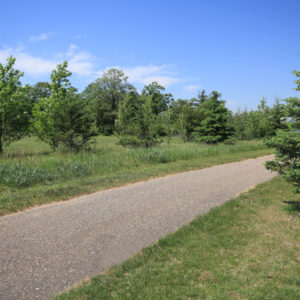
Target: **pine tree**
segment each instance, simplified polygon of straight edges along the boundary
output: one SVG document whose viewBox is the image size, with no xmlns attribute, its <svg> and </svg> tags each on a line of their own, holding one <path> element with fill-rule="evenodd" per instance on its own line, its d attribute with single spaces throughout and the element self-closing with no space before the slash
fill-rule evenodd
<svg viewBox="0 0 300 300">
<path fill-rule="evenodd" d="M 283 131 L 281 130 L 277 131 L 276 136 L 266 142 L 268 146 L 275 148 L 275 159 L 271 161 L 266 162 L 266 168 L 271 170 L 276 171 L 284 177 L 288 182 L 292 183 L 295 187 L 295 191 L 300 191 L 300 134 L 299 130 L 300 126 L 300 98 L 295 97 L 285 99 L 287 106 L 287 115 L 294 118 L 296 122 L 292 126 L 291 131 Z M 295 89 L 300 91 L 300 80 L 296 80 L 297 88 Z M 295 72 L 296 76 L 300 78 L 300 72 Z"/>
<path fill-rule="evenodd" d="M 233 127 L 228 123 L 229 117 L 229 110 L 225 106 L 225 101 L 219 100 L 221 95 L 215 91 L 213 91 L 207 100 L 201 104 L 199 108 L 199 112 L 201 115 L 201 120 L 199 126 L 195 128 L 192 134 L 196 141 L 201 142 L 210 143 L 214 143 L 221 142 L 225 140 L 232 135 L 233 131 Z"/>
</svg>

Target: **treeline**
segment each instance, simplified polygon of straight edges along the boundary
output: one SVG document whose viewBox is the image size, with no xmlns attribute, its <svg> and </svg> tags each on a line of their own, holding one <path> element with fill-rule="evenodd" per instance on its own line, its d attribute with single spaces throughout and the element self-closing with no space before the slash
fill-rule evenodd
<svg viewBox="0 0 300 300">
<path fill-rule="evenodd" d="M 263 97 L 256 111 L 239 110 L 233 114 L 225 105 L 225 101 L 221 99 L 221 94 L 215 91 L 209 94 L 202 90 L 196 98 L 175 100 L 171 93 L 165 93 L 165 88 L 156 82 L 146 85 L 140 94 L 128 80 L 123 71 L 113 68 L 104 72 L 103 76 L 88 85 L 81 94 L 72 86 L 69 79 L 71 75 L 67 62 L 60 64 L 52 73 L 50 82 L 39 82 L 32 86 L 28 85 L 22 86 L 20 79 L 24 74 L 13 68 L 15 58 L 9 57 L 6 65 L 0 64 L 0 152 L 3 152 L 3 145 L 19 139 L 25 135 L 33 134 L 43 141 L 51 145 L 52 149 L 63 148 L 75 151 L 89 147 L 93 137 L 99 134 L 109 135 L 115 133 L 119 135 L 121 144 L 126 145 L 149 147 L 159 144 L 164 136 L 168 140 L 175 135 L 180 136 L 185 140 L 208 143 L 228 142 L 233 143 L 235 139 L 256 139 L 274 135 L 277 129 L 284 129 L 285 125 L 282 117 L 286 115 L 285 105 L 277 101 L 272 107 L 268 107 Z"/>
</svg>

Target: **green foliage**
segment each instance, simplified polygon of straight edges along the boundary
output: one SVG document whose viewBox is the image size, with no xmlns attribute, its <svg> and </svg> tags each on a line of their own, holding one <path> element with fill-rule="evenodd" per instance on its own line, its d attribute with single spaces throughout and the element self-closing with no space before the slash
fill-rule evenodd
<svg viewBox="0 0 300 300">
<path fill-rule="evenodd" d="M 279 172 L 287 181 L 291 183 L 296 187 L 296 191 L 300 192 L 300 134 L 299 130 L 300 126 L 300 99 L 295 97 L 286 99 L 287 105 L 287 112 L 290 117 L 294 117 L 296 121 L 293 125 L 291 131 L 278 131 L 274 138 L 266 142 L 267 145 L 275 148 L 276 152 L 274 160 L 266 163 L 266 167 L 271 170 Z M 297 90 L 299 90 L 299 81 L 295 81 L 298 85 Z M 299 72 L 295 72 L 297 77 L 299 77 Z"/>
<path fill-rule="evenodd" d="M 267 125 L 266 134 L 267 137 L 273 136 L 275 135 L 277 130 L 282 130 L 287 129 L 287 125 L 283 121 L 283 119 L 286 113 L 286 109 L 284 105 L 280 103 L 279 99 L 276 99 L 275 103 L 272 108 L 269 109 L 269 113 Z"/>
<path fill-rule="evenodd" d="M 296 97 L 290 97 L 285 99 L 285 100 L 287 104 L 286 110 L 287 108 L 287 116 L 290 116 L 295 118 L 295 122 L 296 123 L 292 124 L 292 128 L 298 130 L 300 129 L 300 99 Z"/>
<path fill-rule="evenodd" d="M 104 72 L 103 76 L 87 86 L 83 92 L 83 96 L 92 106 L 93 113 L 96 120 L 96 124 L 99 131 L 101 133 L 108 135 L 112 134 L 115 130 L 115 122 L 117 115 L 119 103 L 124 99 L 126 95 L 130 93 L 132 97 L 137 94 L 135 88 L 127 82 L 128 77 L 124 73 L 123 71 L 113 68 Z"/>
<path fill-rule="evenodd" d="M 160 120 L 162 131 L 162 133 L 159 132 L 160 137 L 161 136 L 165 136 L 168 143 L 169 143 L 173 133 L 172 120 L 172 112 L 170 108 L 167 109 L 169 110 L 164 111 L 160 116 Z"/>
<path fill-rule="evenodd" d="M 28 87 L 21 87 L 20 77 L 24 76 L 22 72 L 12 69 L 15 62 L 15 58 L 9 57 L 5 66 L 0 63 L 0 153 L 2 153 L 4 144 L 8 144 L 24 136 L 28 131 L 29 119 L 31 108 L 30 102 L 27 96 L 28 92 Z"/>
<path fill-rule="evenodd" d="M 167 110 L 174 100 L 172 94 L 168 93 L 163 93 L 165 90 L 165 88 L 157 83 L 158 82 L 153 82 L 150 84 L 145 86 L 142 91 L 142 95 L 147 96 L 151 96 L 152 98 L 152 107 L 154 114 L 158 115 L 159 114 Z"/>
<path fill-rule="evenodd" d="M 267 107 L 266 100 L 263 96 L 263 98 L 258 106 L 258 109 L 253 111 L 248 112 L 247 110 L 242 111 L 239 109 L 233 116 L 233 125 L 235 130 L 236 136 L 239 139 L 245 140 L 257 139 L 274 136 L 278 129 L 285 129 L 287 126 L 282 120 L 286 113 L 284 105 L 277 99 L 273 107 Z"/>
<path fill-rule="evenodd" d="M 221 95 L 214 91 L 213 91 L 207 100 L 199 106 L 199 112 L 202 118 L 199 125 L 194 130 L 192 134 L 196 141 L 201 142 L 209 143 L 214 143 L 221 142 L 225 140 L 233 134 L 233 129 L 229 123 L 229 111 L 225 106 L 225 102 L 218 99 Z"/>
<path fill-rule="evenodd" d="M 237 112 L 233 115 L 232 124 L 235 130 L 236 137 L 240 140 L 244 140 L 247 139 L 246 131 L 248 115 L 248 111 L 246 110 L 242 111 L 241 112 L 240 107 Z"/>
<path fill-rule="evenodd" d="M 203 90 L 202 91 L 198 93 L 197 98 L 192 98 L 191 101 L 193 104 L 193 105 L 197 107 L 204 103 L 209 97 L 208 96 L 207 94 L 206 96 L 206 92 L 207 91 Z"/>
<path fill-rule="evenodd" d="M 28 96 L 33 104 L 39 102 L 40 99 L 50 97 L 51 93 L 51 87 L 50 83 L 46 82 L 38 82 L 32 86 L 29 86 L 28 89 Z"/>
<path fill-rule="evenodd" d="M 87 101 L 83 99 L 80 95 L 76 93 L 76 89 L 72 87 L 69 81 L 71 74 L 67 69 L 68 65 L 66 61 L 56 67 L 58 68 L 51 73 L 51 93 L 50 97 L 40 99 L 35 105 L 33 111 L 33 115 L 34 119 L 33 124 L 33 131 L 41 140 L 49 144 L 54 149 L 60 146 L 75 151 L 82 149 L 87 146 L 91 138 L 96 135 L 95 131 L 93 127 L 94 122 L 92 115 L 91 107 Z"/>
<path fill-rule="evenodd" d="M 278 131 L 276 136 L 266 142 L 267 145 L 276 149 L 275 156 L 275 160 L 266 162 L 266 168 L 275 171 L 279 172 L 286 180 L 294 185 L 299 192 L 300 185 L 300 132 L 292 132 Z"/>
<path fill-rule="evenodd" d="M 294 81 L 296 84 L 296 88 L 294 88 L 298 91 L 300 91 L 300 71 L 296 71 L 296 70 L 292 72 L 295 74 L 295 75 L 297 79 Z"/>
<path fill-rule="evenodd" d="M 198 126 L 202 119 L 202 115 L 198 108 L 200 106 L 195 105 L 194 99 L 188 100 L 179 99 L 175 102 L 174 102 L 170 108 L 171 112 L 171 120 L 173 127 L 173 132 L 180 135 L 184 141 L 192 140 L 192 134 L 196 126 Z"/>
<path fill-rule="evenodd" d="M 151 96 L 146 96 L 142 95 L 138 98 L 138 102 L 132 102 L 132 96 L 128 96 L 120 103 L 118 113 L 118 118 L 116 121 L 116 126 L 118 134 L 121 136 L 120 141 L 121 145 L 127 145 L 145 147 L 151 147 L 160 143 L 158 131 L 159 123 L 159 117 L 153 111 L 153 101 Z"/>
</svg>

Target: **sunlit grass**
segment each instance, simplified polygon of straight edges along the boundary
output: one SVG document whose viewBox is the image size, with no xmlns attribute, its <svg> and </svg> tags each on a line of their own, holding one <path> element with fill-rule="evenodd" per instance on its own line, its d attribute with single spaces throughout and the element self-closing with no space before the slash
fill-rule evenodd
<svg viewBox="0 0 300 300">
<path fill-rule="evenodd" d="M 34 137 L 27 138 L 12 144 L 6 148 L 4 153 L 0 158 L 0 215 L 55 200 L 62 200 L 79 194 L 92 192 L 100 189 L 163 175 L 181 171 L 205 167 L 217 164 L 269 154 L 272 151 L 259 141 L 253 141 L 239 142 L 234 145 L 204 145 L 192 143 L 183 143 L 179 138 L 174 138 L 170 144 L 164 143 L 159 146 L 148 149 L 141 149 L 125 148 L 119 145 L 117 137 L 97 137 L 94 146 L 90 151 L 77 153 L 53 152 L 48 145 L 40 142 Z"/>
</svg>

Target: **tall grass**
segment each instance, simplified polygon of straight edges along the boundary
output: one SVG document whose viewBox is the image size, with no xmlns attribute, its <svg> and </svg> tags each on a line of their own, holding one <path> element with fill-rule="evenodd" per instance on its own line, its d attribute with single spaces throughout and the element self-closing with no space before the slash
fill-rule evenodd
<svg viewBox="0 0 300 300">
<path fill-rule="evenodd" d="M 221 144 L 212 146 L 187 143 L 183 144 L 175 141 L 173 144 L 166 144 L 148 149 L 128 149 L 117 146 L 115 138 L 98 138 L 98 144 L 93 151 L 80 153 L 76 154 L 72 153 L 52 153 L 47 149 L 45 145 L 36 144 L 36 147 L 32 147 L 30 152 L 28 144 L 20 142 L 25 150 L 24 152 L 19 148 L 15 146 L 11 150 L 7 152 L 8 154 L 0 159 L 0 185 L 10 187 L 24 187 L 42 183 L 47 184 L 82 176 L 110 173 L 122 169 L 127 169 L 140 167 L 144 165 L 156 164 L 160 164 L 182 160 L 187 160 L 200 157 L 208 157 L 222 155 L 228 153 L 247 152 L 265 149 L 266 147 L 263 143 L 255 141 L 239 142 L 234 145 L 227 145 Z"/>
</svg>

